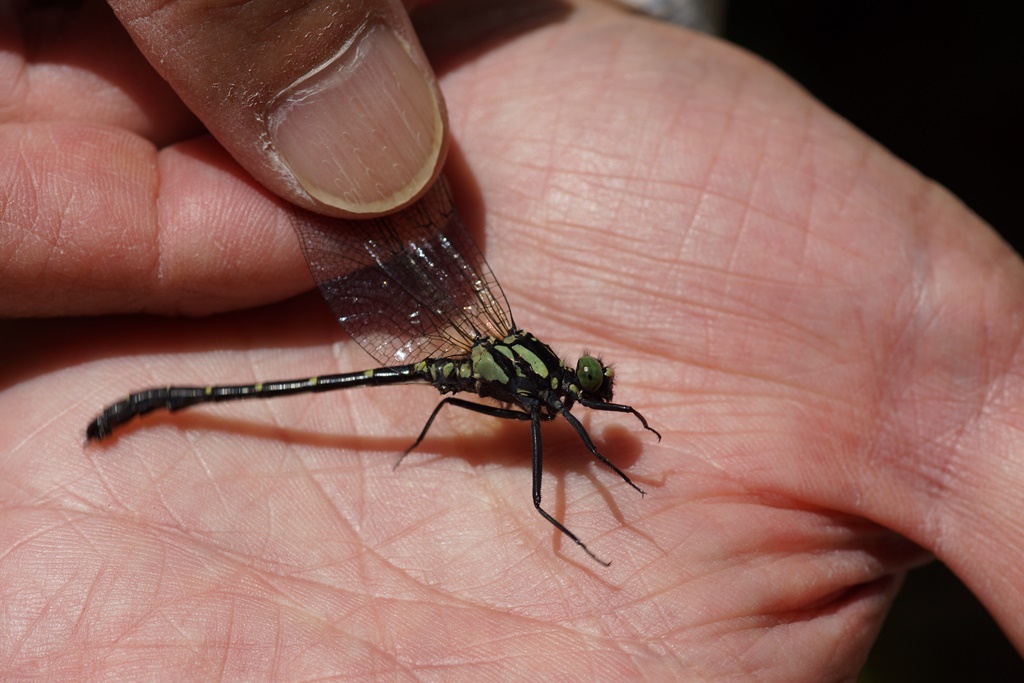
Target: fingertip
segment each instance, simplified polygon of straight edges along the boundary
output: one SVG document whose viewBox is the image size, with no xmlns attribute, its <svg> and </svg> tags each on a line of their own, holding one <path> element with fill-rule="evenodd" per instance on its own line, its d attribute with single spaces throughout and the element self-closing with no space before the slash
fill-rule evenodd
<svg viewBox="0 0 1024 683">
<path fill-rule="evenodd" d="M 384 23 L 367 23 L 327 64 L 289 86 L 273 104 L 267 119 L 274 154 L 303 191 L 317 201 L 352 215 L 377 215 L 399 209 L 419 197 L 436 177 L 447 149 L 446 116 L 442 96 L 419 45 L 412 45 Z"/>
</svg>

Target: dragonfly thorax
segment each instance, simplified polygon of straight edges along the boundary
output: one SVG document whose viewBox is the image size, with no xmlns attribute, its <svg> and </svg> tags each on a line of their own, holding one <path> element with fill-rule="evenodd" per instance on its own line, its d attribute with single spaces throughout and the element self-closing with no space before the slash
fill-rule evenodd
<svg viewBox="0 0 1024 683">
<path fill-rule="evenodd" d="M 456 359 L 432 359 L 423 363 L 424 369 L 429 375 L 434 386 L 443 393 L 469 392 L 501 401 L 526 407 L 538 403 L 555 409 L 562 403 L 568 407 L 582 398 L 592 401 L 607 402 L 611 400 L 612 371 L 595 358 L 587 356 L 581 358 L 575 370 L 567 367 L 549 346 L 528 332 L 516 331 L 503 338 L 487 337 L 478 339 L 473 345 L 468 356 Z"/>
</svg>

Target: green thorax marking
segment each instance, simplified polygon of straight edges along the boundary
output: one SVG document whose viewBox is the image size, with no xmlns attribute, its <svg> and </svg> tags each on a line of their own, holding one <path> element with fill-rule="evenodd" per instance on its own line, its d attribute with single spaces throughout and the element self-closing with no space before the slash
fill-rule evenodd
<svg viewBox="0 0 1024 683">
<path fill-rule="evenodd" d="M 560 360 L 549 347 L 527 333 L 519 333 L 500 340 L 492 338 L 479 342 L 472 348 L 471 359 L 474 378 L 480 381 L 498 383 L 506 386 L 513 378 L 534 381 L 541 380 L 545 388 L 549 387 L 556 388 L 564 367 Z"/>
<path fill-rule="evenodd" d="M 496 382 L 504 385 L 509 382 L 509 376 L 501 366 L 505 363 L 499 361 L 492 352 L 493 344 L 479 343 L 472 348 L 471 359 L 474 377 L 480 380 L 488 382 Z"/>
<path fill-rule="evenodd" d="M 527 363 L 535 374 L 542 378 L 547 378 L 552 370 L 556 370 L 561 364 L 559 363 L 555 368 L 551 368 L 539 355 L 525 345 L 516 343 L 511 348 L 521 359 Z"/>
</svg>

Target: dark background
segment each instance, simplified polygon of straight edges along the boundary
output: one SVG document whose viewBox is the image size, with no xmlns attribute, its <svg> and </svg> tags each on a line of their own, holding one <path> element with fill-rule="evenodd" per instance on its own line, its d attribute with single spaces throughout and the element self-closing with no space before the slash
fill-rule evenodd
<svg viewBox="0 0 1024 683">
<path fill-rule="evenodd" d="M 1011 3 L 908 0 L 791 0 L 785 1 L 729 0 L 724 38 L 766 58 L 793 77 L 823 102 L 926 175 L 943 184 L 1004 236 L 1019 253 L 1023 250 L 1020 198 L 1024 193 L 1024 45 L 1019 23 L 1009 19 Z M 980 604 L 946 568 L 936 563 L 912 572 L 889 617 L 860 679 L 862 683 L 971 681 L 1024 681 L 1024 662 Z"/>
</svg>

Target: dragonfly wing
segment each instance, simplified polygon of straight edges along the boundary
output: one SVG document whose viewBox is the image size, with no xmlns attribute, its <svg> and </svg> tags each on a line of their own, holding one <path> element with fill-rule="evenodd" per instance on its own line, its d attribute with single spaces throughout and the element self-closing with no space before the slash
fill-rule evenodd
<svg viewBox="0 0 1024 683">
<path fill-rule="evenodd" d="M 455 209 L 446 180 L 442 177 L 421 201 L 401 212 L 370 220 L 337 219 L 294 208 L 294 223 L 305 258 L 322 295 L 345 330 L 383 366 L 404 365 L 431 357 L 464 356 L 478 336 L 502 338 L 514 329 L 514 323 L 501 287 Z"/>
</svg>

